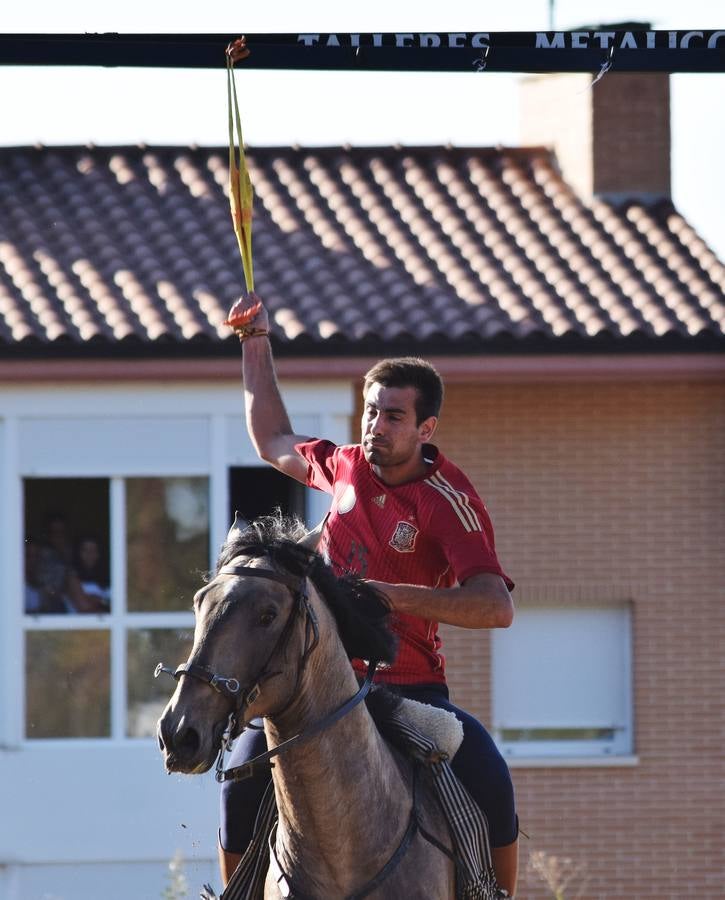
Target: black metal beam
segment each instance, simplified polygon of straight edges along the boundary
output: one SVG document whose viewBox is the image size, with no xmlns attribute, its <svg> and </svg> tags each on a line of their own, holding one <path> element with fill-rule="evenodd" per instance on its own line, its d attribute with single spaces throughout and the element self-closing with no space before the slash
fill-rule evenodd
<svg viewBox="0 0 725 900">
<path fill-rule="evenodd" d="M 609 62 L 613 71 L 725 72 L 725 30 L 659 31 L 611 29 L 603 27 L 592 30 L 549 32 L 448 32 L 300 34 L 247 34 L 248 57 L 236 65 L 238 69 L 373 70 L 476 72 L 597 72 Z M 218 68 L 225 65 L 224 49 L 238 34 L 0 34 L 0 65 L 198 68 Z"/>
</svg>

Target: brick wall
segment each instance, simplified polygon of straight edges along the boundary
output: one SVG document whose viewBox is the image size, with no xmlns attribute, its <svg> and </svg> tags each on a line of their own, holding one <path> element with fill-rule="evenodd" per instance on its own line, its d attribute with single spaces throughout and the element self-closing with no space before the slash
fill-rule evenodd
<svg viewBox="0 0 725 900">
<path fill-rule="evenodd" d="M 521 899 L 552 896 L 526 871 L 529 852 L 539 849 L 585 865 L 588 879 L 582 898 L 714 898 L 722 896 L 725 874 L 722 838 L 725 821 L 725 716 L 722 692 L 725 685 L 725 559 L 722 524 L 725 507 L 725 386 L 714 383 L 630 384 L 449 386 L 437 442 L 468 473 L 486 500 L 494 522 L 500 559 L 519 586 L 524 603 L 527 590 L 599 587 L 631 596 L 633 607 L 635 750 L 640 762 L 632 767 L 513 768 L 522 827 L 531 837 L 522 841 Z M 443 629 L 454 699 L 487 722 L 490 716 L 489 635 L 447 627 Z"/>
</svg>

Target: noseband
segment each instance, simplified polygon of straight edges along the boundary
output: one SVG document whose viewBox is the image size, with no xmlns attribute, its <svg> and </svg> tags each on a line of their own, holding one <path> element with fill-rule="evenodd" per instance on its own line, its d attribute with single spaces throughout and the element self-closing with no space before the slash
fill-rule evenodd
<svg viewBox="0 0 725 900">
<path fill-rule="evenodd" d="M 154 674 L 155 679 L 163 672 L 178 681 L 183 676 L 190 676 L 205 683 L 232 701 L 233 705 L 217 762 L 216 779 L 220 782 L 228 780 L 238 781 L 252 776 L 255 768 L 292 746 L 324 730 L 353 709 L 369 693 L 377 663 L 371 660 L 365 681 L 357 693 L 336 710 L 310 728 L 240 766 L 224 771 L 222 767 L 224 752 L 231 748 L 231 741 L 239 734 L 236 730 L 243 711 L 254 703 L 260 695 L 262 683 L 278 675 L 282 671 L 270 671 L 270 664 L 280 651 L 284 650 L 291 637 L 297 614 L 305 614 L 305 642 L 297 673 L 297 681 L 288 704 L 273 714 L 278 716 L 287 709 L 296 695 L 301 677 L 310 655 L 319 642 L 319 629 L 317 617 L 307 595 L 307 574 L 296 576 L 267 569 L 244 566 L 225 565 L 216 574 L 260 578 L 277 582 L 287 587 L 292 593 L 294 602 L 282 631 L 261 669 L 244 690 L 238 680 L 219 675 L 208 668 L 194 663 L 183 663 L 174 670 L 158 662 Z"/>
</svg>

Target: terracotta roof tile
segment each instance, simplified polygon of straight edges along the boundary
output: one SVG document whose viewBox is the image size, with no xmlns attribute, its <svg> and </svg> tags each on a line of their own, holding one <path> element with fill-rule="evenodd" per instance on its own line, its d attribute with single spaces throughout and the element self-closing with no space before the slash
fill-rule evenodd
<svg viewBox="0 0 725 900">
<path fill-rule="evenodd" d="M 441 352 L 482 348 L 506 339 L 509 350 L 527 340 L 607 339 L 722 338 L 725 327 L 725 268 L 669 202 L 647 207 L 635 200 L 615 206 L 599 200 L 586 207 L 562 180 L 552 154 L 541 149 L 393 148 L 260 148 L 247 151 L 256 196 L 254 246 L 256 283 L 271 308 L 273 333 L 282 346 L 307 348 L 304 352 L 347 352 L 360 342 L 439 345 Z M 227 204 L 227 149 L 123 147 L 9 148 L 0 152 L 0 352 L 60 343 L 80 354 L 88 347 L 171 346 L 193 341 L 196 348 L 233 348 L 234 342 L 223 322 L 227 310 L 242 288 L 243 278 Z"/>
</svg>

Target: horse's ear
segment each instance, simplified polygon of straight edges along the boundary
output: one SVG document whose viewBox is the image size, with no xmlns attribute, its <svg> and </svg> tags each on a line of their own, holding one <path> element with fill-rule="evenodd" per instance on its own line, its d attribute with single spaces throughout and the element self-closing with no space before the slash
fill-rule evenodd
<svg viewBox="0 0 725 900">
<path fill-rule="evenodd" d="M 239 538 L 248 526 L 248 522 L 244 519 L 242 517 L 238 511 L 235 511 L 235 517 L 227 535 L 226 542 L 228 543 Z"/>
<path fill-rule="evenodd" d="M 316 551 L 319 545 L 324 527 L 327 521 L 329 514 L 329 512 L 313 529 L 306 533 L 303 537 L 299 539 L 297 543 L 309 550 Z"/>
</svg>

